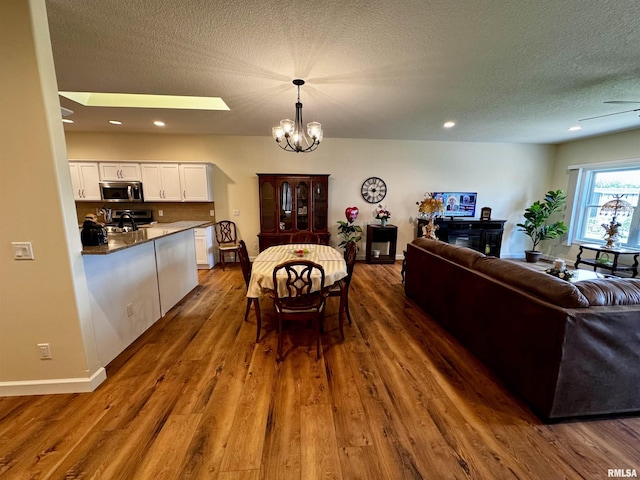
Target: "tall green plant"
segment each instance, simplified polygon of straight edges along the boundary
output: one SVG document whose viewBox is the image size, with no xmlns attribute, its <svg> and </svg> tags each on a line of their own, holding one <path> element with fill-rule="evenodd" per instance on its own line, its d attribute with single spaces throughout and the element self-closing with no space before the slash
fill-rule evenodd
<svg viewBox="0 0 640 480">
<path fill-rule="evenodd" d="M 519 231 L 523 231 L 531 238 L 533 246 L 532 251 L 536 251 L 536 248 L 541 241 L 556 238 L 567 232 L 568 228 L 563 221 L 559 221 L 552 223 L 546 223 L 552 214 L 561 210 L 566 201 L 566 194 L 560 189 L 555 191 L 548 191 L 545 196 L 543 201 L 537 201 L 528 208 L 524 212 L 525 222 L 517 224 Z"/>
<path fill-rule="evenodd" d="M 349 243 L 357 242 L 361 240 L 362 229 L 360 226 L 350 223 L 352 222 L 338 221 L 338 233 L 342 240 L 337 247 L 343 247 L 346 249 Z"/>
</svg>

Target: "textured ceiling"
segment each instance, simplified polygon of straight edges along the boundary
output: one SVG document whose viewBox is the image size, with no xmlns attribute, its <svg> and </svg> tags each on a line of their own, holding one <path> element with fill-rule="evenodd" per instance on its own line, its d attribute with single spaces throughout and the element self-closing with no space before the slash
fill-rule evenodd
<svg viewBox="0 0 640 480">
<path fill-rule="evenodd" d="M 191 111 L 145 110 L 85 107 L 61 97 L 61 105 L 74 111 L 66 131 L 103 131 L 160 132 L 151 122 L 159 118 L 167 123 L 162 132 L 269 136 L 280 119 L 293 117 L 297 90 L 290 81 L 298 77 L 307 80 L 301 94 L 305 122 L 321 121 L 326 139 L 338 138 L 554 143 L 640 127 L 639 111 L 579 122 L 579 119 L 639 108 L 638 104 L 604 104 L 608 101 L 640 101 L 640 2 L 636 0 L 326 0 L 318 3 L 295 0 L 244 0 L 236 3 L 207 0 L 46 0 L 58 83 L 60 91 L 92 91 L 222 97 L 231 111 Z M 458 124 L 451 130 L 441 128 L 448 119 Z M 125 123 L 116 127 L 106 123 L 113 118 Z M 569 133 L 568 128 L 579 123 L 584 129 Z"/>
</svg>

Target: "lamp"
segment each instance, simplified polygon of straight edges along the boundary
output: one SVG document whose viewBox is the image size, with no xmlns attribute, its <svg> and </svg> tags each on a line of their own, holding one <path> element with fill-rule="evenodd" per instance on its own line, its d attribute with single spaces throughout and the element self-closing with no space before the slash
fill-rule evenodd
<svg viewBox="0 0 640 480">
<path fill-rule="evenodd" d="M 311 122 L 307 124 L 307 134 L 309 138 L 305 135 L 303 128 L 302 113 L 302 104 L 300 101 L 300 86 L 304 85 L 304 80 L 300 79 L 294 79 L 292 83 L 298 87 L 298 96 L 296 104 L 295 121 L 288 119 L 281 120 L 280 125 L 272 128 L 272 133 L 273 137 L 277 143 L 283 150 L 298 153 L 302 152 L 304 153 L 314 151 L 320 143 L 323 137 L 323 133 L 320 122 Z"/>
<path fill-rule="evenodd" d="M 613 199 L 603 204 L 600 210 L 600 214 L 605 217 L 612 216 L 610 224 L 604 223 L 601 225 L 606 231 L 604 238 L 607 240 L 603 248 L 614 248 L 615 244 L 618 240 L 619 234 L 618 230 L 621 225 L 617 220 L 618 215 L 629 216 L 633 210 L 634 207 L 628 202 L 621 199 L 625 194 L 615 194 Z"/>
</svg>

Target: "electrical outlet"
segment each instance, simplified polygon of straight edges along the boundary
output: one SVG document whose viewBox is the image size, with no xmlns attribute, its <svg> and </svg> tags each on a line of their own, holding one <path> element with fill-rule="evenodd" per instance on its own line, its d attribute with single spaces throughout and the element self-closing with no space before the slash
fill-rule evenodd
<svg viewBox="0 0 640 480">
<path fill-rule="evenodd" d="M 44 360 L 47 359 L 52 359 L 50 345 L 49 343 L 43 343 L 41 344 L 37 344 L 38 347 L 40 351 L 40 359 Z"/>
<path fill-rule="evenodd" d="M 238 216 L 240 215 L 240 211 L 238 210 L 233 210 L 233 216 Z"/>
<path fill-rule="evenodd" d="M 158 210 L 158 216 L 161 217 L 165 214 L 164 213 L 163 210 Z"/>
<path fill-rule="evenodd" d="M 252 245 L 252 249 L 255 251 L 259 250 L 258 249 L 258 245 L 257 243 L 253 243 Z"/>
<path fill-rule="evenodd" d="M 134 315 L 134 311 L 133 304 L 131 303 L 126 306 L 127 315 L 128 317 L 132 317 Z"/>
<path fill-rule="evenodd" d="M 210 216 L 213 217 L 215 216 L 215 212 L 214 210 L 210 210 Z"/>
</svg>

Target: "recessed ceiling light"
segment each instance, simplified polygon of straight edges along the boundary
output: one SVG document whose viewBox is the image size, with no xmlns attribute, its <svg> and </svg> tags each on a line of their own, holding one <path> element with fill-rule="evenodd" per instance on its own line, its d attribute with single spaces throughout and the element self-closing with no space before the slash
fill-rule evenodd
<svg viewBox="0 0 640 480">
<path fill-rule="evenodd" d="M 74 123 L 74 121 L 69 119 L 63 118 L 62 121 L 64 123 L 70 123 L 70 124 Z"/>
<path fill-rule="evenodd" d="M 576 125 L 568 128 L 568 131 L 578 131 L 582 129 L 582 127 L 578 125 Z"/>
<path fill-rule="evenodd" d="M 153 121 L 154 125 L 161 127 L 165 126 L 165 123 L 162 121 Z"/>
<path fill-rule="evenodd" d="M 121 125 L 122 123 L 121 121 L 115 120 L 109 120 L 109 123 L 115 125 Z"/>
<path fill-rule="evenodd" d="M 58 94 L 85 106 L 100 107 L 156 108 L 173 109 L 218 110 L 229 110 L 229 108 L 220 97 L 205 97 L 139 94 L 113 93 L 85 92 L 68 92 L 62 91 Z"/>
<path fill-rule="evenodd" d="M 443 124 L 444 129 L 445 128 L 451 128 L 455 126 L 455 122 L 451 121 L 448 121 Z"/>
</svg>

